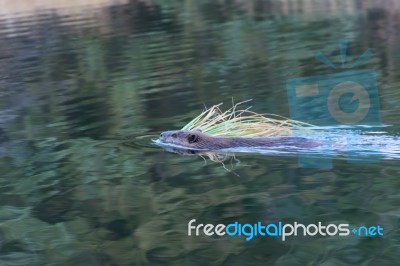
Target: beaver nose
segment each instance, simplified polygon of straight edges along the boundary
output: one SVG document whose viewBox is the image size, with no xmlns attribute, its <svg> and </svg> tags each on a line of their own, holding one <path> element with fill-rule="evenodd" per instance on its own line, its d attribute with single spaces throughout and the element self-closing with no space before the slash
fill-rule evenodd
<svg viewBox="0 0 400 266">
<path fill-rule="evenodd" d="M 160 140 L 165 141 L 165 140 L 168 136 L 168 132 L 162 132 L 160 135 Z"/>
</svg>

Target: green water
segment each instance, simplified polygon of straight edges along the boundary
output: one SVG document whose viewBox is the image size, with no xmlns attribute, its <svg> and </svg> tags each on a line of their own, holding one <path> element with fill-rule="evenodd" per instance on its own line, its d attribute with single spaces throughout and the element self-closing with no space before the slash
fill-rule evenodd
<svg viewBox="0 0 400 266">
<path fill-rule="evenodd" d="M 386 136 L 398 136 L 400 132 L 400 64 L 399 5 L 394 1 L 302 1 L 170 1 L 131 1 L 127 4 L 112 4 L 101 7 L 84 6 L 79 14 L 68 15 L 51 8 L 0 17 L 0 24 L 0 259 L 0 265 L 397 265 L 400 252 L 400 200 L 400 159 L 386 156 L 376 162 L 347 160 L 343 154 L 333 156 L 331 169 L 300 168 L 297 156 L 240 153 L 224 161 L 224 165 L 196 156 L 183 156 L 167 152 L 151 143 L 161 131 L 180 128 L 207 107 L 222 102 L 227 109 L 234 102 L 250 99 L 254 111 L 291 117 L 285 88 L 287 79 L 333 73 L 334 69 L 314 59 L 319 50 L 336 63 L 338 59 L 338 41 L 347 38 L 349 45 L 347 60 L 353 61 L 369 48 L 374 55 L 356 68 L 374 70 L 377 74 L 381 119 Z M 278 223 L 349 223 L 350 227 L 379 225 L 384 228 L 384 236 L 368 237 L 311 236 L 288 237 L 284 242 L 278 237 L 256 237 L 249 242 L 243 237 L 187 236 L 187 225 L 192 218 L 198 223 L 225 224 L 237 221 L 243 223 Z"/>
</svg>

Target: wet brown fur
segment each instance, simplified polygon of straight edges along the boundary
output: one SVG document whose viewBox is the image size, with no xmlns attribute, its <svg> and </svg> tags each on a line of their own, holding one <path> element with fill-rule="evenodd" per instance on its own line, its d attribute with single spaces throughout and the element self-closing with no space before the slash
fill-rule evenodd
<svg viewBox="0 0 400 266">
<path fill-rule="evenodd" d="M 303 148 L 309 148 L 319 146 L 319 143 L 305 138 L 297 137 L 253 137 L 255 138 L 247 137 L 218 137 L 209 135 L 197 130 L 191 131 L 178 130 L 174 131 L 165 131 L 160 134 L 160 141 L 167 144 L 172 144 L 193 149 L 212 150 L 217 150 L 230 148 L 249 147 L 272 147 L 283 146 Z"/>
</svg>

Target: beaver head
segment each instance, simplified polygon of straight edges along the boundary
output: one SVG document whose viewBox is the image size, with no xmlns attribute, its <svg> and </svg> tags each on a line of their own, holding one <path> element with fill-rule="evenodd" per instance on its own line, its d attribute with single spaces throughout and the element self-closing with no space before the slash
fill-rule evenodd
<svg viewBox="0 0 400 266">
<path fill-rule="evenodd" d="M 188 131 L 184 130 L 176 130 L 174 131 L 166 131 L 161 133 L 159 138 L 161 142 L 168 144 L 173 144 L 181 146 L 200 149 L 203 148 L 204 139 L 207 139 L 211 137 L 203 133 L 199 130 Z"/>
</svg>

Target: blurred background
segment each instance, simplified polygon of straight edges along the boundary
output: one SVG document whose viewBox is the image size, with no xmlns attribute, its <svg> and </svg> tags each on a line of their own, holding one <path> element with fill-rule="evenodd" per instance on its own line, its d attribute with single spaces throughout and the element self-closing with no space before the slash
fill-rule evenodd
<svg viewBox="0 0 400 266">
<path fill-rule="evenodd" d="M 314 59 L 319 50 L 334 62 L 339 62 L 338 41 L 344 38 L 349 42 L 347 60 L 352 62 L 370 47 L 374 56 L 356 68 L 376 70 L 382 121 L 388 134 L 399 135 L 400 85 L 400 2 L 396 0 L 256 0 L 252 1 L 228 0 L 129 0 L 44 1 L 1 0 L 0 8 L 0 265 L 397 265 L 400 252 L 400 199 L 399 160 L 389 158 L 373 164 L 348 162 L 341 156 L 335 157 L 332 169 L 301 169 L 295 156 L 237 155 L 235 160 L 225 162 L 229 171 L 219 164 L 194 156 L 182 156 L 165 152 L 149 142 L 163 130 L 181 128 L 207 106 L 224 102 L 223 108 L 231 107 L 232 98 L 237 102 L 251 98 L 254 111 L 290 116 L 285 87 L 286 79 L 334 73 L 333 69 Z M 257 222 L 348 223 L 355 226 L 380 224 L 384 229 L 384 237 L 291 237 L 284 242 L 274 237 L 257 237 L 247 243 L 244 238 L 187 237 L 187 222 L 192 219 L 205 223 Z"/>
</svg>

